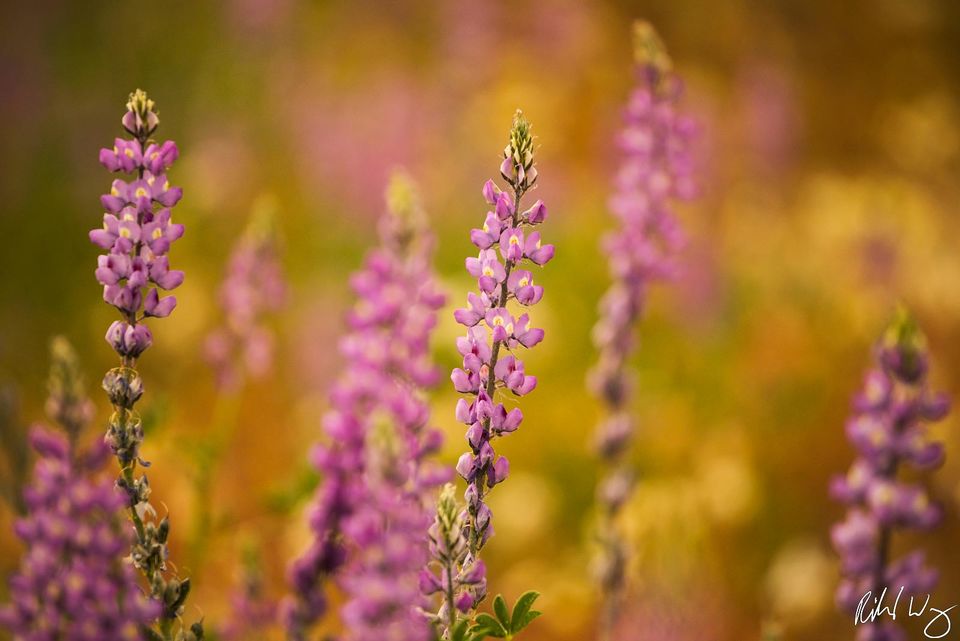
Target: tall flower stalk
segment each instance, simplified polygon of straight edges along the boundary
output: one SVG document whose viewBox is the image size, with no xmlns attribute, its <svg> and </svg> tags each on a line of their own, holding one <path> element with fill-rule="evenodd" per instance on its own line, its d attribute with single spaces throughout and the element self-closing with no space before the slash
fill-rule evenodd
<svg viewBox="0 0 960 641">
<path fill-rule="evenodd" d="M 844 611 L 855 616 L 859 641 L 905 641 L 907 633 L 893 621 L 867 621 L 857 618 L 859 605 L 869 612 L 887 594 L 888 602 L 894 600 L 901 589 L 907 595 L 927 595 L 938 579 L 938 571 L 927 566 L 923 551 L 914 551 L 895 560 L 891 558 L 892 538 L 897 531 L 911 529 L 928 530 L 938 525 L 942 509 L 931 501 L 923 485 L 899 479 L 900 472 L 905 468 L 928 470 L 940 465 L 944 458 L 944 446 L 927 437 L 927 424 L 941 419 L 948 413 L 949 401 L 944 395 L 930 392 L 927 381 L 929 355 L 924 337 L 909 314 L 901 308 L 876 347 L 875 366 L 867 373 L 862 390 L 854 399 L 854 414 L 846 424 L 846 434 L 859 454 L 846 476 L 836 477 L 831 484 L 832 496 L 849 507 L 846 518 L 831 529 L 831 538 L 841 561 L 843 579 L 836 593 L 837 604 Z"/>
<path fill-rule="evenodd" d="M 93 406 L 85 394 L 75 354 L 64 338 L 54 339 L 47 413 L 60 427 L 58 431 L 38 424 L 30 430 L 29 440 L 38 457 L 31 482 L 24 493 L 28 512 L 14 524 L 17 535 L 28 547 L 19 572 L 9 581 L 13 602 L 0 608 L 0 627 L 8 628 L 16 641 L 55 639 L 66 641 L 87 641 L 106 638 L 122 641 L 140 641 L 145 627 L 158 615 L 159 604 L 147 598 L 139 588 L 133 568 L 122 559 L 130 539 L 121 515 L 126 498 L 101 473 L 111 453 L 102 440 L 89 447 L 80 446 L 79 438 L 93 415 Z"/>
<path fill-rule="evenodd" d="M 358 299 L 348 316 L 349 332 L 339 343 L 347 368 L 331 392 L 332 408 L 323 419 L 329 442 L 315 448 L 311 458 L 323 477 L 308 518 L 315 537 L 309 549 L 290 569 L 294 593 L 284 604 L 284 619 L 290 639 L 300 640 L 327 609 L 324 591 L 326 581 L 337 577 L 347 598 L 341 614 L 348 627 L 348 639 L 425 639 L 430 634 L 426 622 L 415 613 L 419 604 L 418 571 L 427 558 L 425 532 L 430 520 L 423 494 L 443 477 L 424 460 L 441 445 L 440 432 L 427 427 L 429 411 L 420 391 L 437 382 L 438 374 L 429 356 L 429 338 L 444 298 L 437 290 L 430 265 L 433 242 L 408 180 L 396 177 L 388 193 L 388 210 L 379 227 L 381 245 L 367 256 L 364 267 L 351 278 L 351 285 Z M 349 562 L 350 572 L 340 572 Z"/>
<path fill-rule="evenodd" d="M 182 284 L 184 272 L 170 269 L 168 252 L 172 244 L 183 235 L 184 226 L 171 221 L 171 208 L 179 202 L 183 190 L 170 184 L 165 174 L 179 155 L 174 141 L 156 142 L 151 139 L 160 122 L 153 101 L 140 89 L 131 94 L 121 124 L 131 139 L 117 138 L 112 149 L 101 149 L 100 162 L 110 171 L 132 176 L 131 180 L 114 179 L 110 192 L 100 198 L 105 211 L 102 228 L 90 231 L 90 240 L 107 252 L 99 257 L 95 276 L 103 287 L 103 299 L 118 310 L 121 319 L 112 323 L 105 337 L 120 358 L 120 365 L 106 373 L 102 384 L 114 408 L 105 439 L 118 461 L 121 472 L 116 484 L 125 492 L 130 516 L 137 536 L 130 553 L 134 564 L 144 575 L 152 597 L 163 606 L 150 638 L 172 641 L 175 624 L 180 618 L 190 587 L 190 579 L 180 580 L 168 561 L 169 518 L 159 519 L 150 502 L 150 488 L 146 475 L 137 475 L 137 465 L 148 466 L 139 456 L 143 437 L 142 423 L 134 407 L 143 394 L 143 383 L 136 369 L 137 359 L 152 344 L 152 335 L 144 320 L 169 316 L 176 305 L 175 296 L 160 297 L 160 290 L 171 290 Z M 188 629 L 181 623 L 177 640 L 191 641 L 202 636 L 202 626 L 197 622 Z"/>
<path fill-rule="evenodd" d="M 687 199 L 693 195 L 690 143 L 695 130 L 693 121 L 677 111 L 683 88 L 661 41 L 649 23 L 637 22 L 634 27 L 637 87 L 632 91 L 625 114 L 625 125 L 618 139 L 623 158 L 616 180 L 616 191 L 609 204 L 620 226 L 604 238 L 603 249 L 609 260 L 609 269 L 613 282 L 600 302 L 599 319 L 592 334 L 600 357 L 590 376 L 590 384 L 603 403 L 605 415 L 596 430 L 597 447 L 604 469 L 597 493 L 600 554 L 597 564 L 601 593 L 600 638 L 609 639 L 619 614 L 625 578 L 626 546 L 618 525 L 618 515 L 633 486 L 633 470 L 625 459 L 636 429 L 629 409 L 631 382 L 628 364 L 636 349 L 635 327 L 643 315 L 649 284 L 673 275 L 675 256 L 684 239 L 673 209 L 675 201 Z"/>
<path fill-rule="evenodd" d="M 235 392 L 246 377 L 259 378 L 269 371 L 273 360 L 273 335 L 264 322 L 267 318 L 281 309 L 286 299 L 286 285 L 280 260 L 280 241 L 275 218 L 275 207 L 270 200 L 262 200 L 257 204 L 245 231 L 234 247 L 228 260 L 227 271 L 219 292 L 219 300 L 223 315 L 222 323 L 208 335 L 205 345 L 205 357 L 216 373 L 218 386 L 222 392 Z"/>
<path fill-rule="evenodd" d="M 281 241 L 276 219 L 276 207 L 272 199 L 262 197 L 255 206 L 249 222 L 230 254 L 225 275 L 219 291 L 219 302 L 223 317 L 208 335 L 204 347 L 204 354 L 216 377 L 216 389 L 210 427 L 191 449 L 196 461 L 194 481 L 194 506 L 188 558 L 196 576 L 201 572 L 214 527 L 215 513 L 211 489 L 218 467 L 238 421 L 240 395 L 246 380 L 263 378 L 272 368 L 275 337 L 268 320 L 284 306 L 287 296 L 287 287 L 280 259 Z"/>
<path fill-rule="evenodd" d="M 534 139 L 529 121 L 517 110 L 499 171 L 509 188 L 503 191 L 490 179 L 481 191 L 492 210 L 488 211 L 482 227 L 471 231 L 471 242 L 480 250 L 477 257 L 466 258 L 466 270 L 477 279 L 478 291 L 468 294 L 467 307 L 454 311 L 456 321 L 467 328 L 466 335 L 457 339 L 457 348 L 463 358 L 462 366 L 452 370 L 451 379 L 455 390 L 470 397 L 458 400 L 455 418 L 468 426 L 466 435 L 470 450 L 459 457 L 456 470 L 468 485 L 465 492 L 466 511 L 463 517 L 452 518 L 453 497 L 443 494 L 431 533 L 432 561 L 422 578 L 424 590 L 443 594 L 441 609 L 432 617 L 445 638 L 454 638 L 460 614 L 470 614 L 486 596 L 485 568 L 479 553 L 493 532 L 492 513 L 485 500 L 491 490 L 508 477 L 509 459 L 494 452 L 493 439 L 517 430 L 524 416 L 519 408 L 507 410 L 501 396 L 508 391 L 515 396 L 523 396 L 535 389 L 538 379 L 527 374 L 518 348 L 532 348 L 544 338 L 544 330 L 532 327 L 530 317 L 525 311 L 516 317 L 511 309 L 532 307 L 542 299 L 543 290 L 528 267 L 545 265 L 554 255 L 554 245 L 543 245 L 537 227 L 547 218 L 546 206 L 539 200 L 523 210 L 523 197 L 535 186 L 538 175 L 534 160 Z M 456 541 L 463 536 L 463 546 Z"/>
</svg>

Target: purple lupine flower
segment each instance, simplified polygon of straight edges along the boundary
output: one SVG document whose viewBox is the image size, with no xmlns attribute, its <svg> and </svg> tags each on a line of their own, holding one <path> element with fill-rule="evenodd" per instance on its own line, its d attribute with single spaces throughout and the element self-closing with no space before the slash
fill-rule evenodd
<svg viewBox="0 0 960 641">
<path fill-rule="evenodd" d="M 427 414 L 425 407 L 412 413 L 404 412 L 414 422 L 412 430 L 402 426 L 399 417 L 384 413 L 373 418 L 366 440 L 365 497 L 344 523 L 344 536 L 351 544 L 352 560 L 339 581 L 347 597 L 341 613 L 346 632 L 343 638 L 361 641 L 425 641 L 431 638 L 429 622 L 421 613 L 427 602 L 419 587 L 419 573 L 427 561 L 428 548 L 425 533 L 430 523 L 430 516 L 424 501 L 424 490 L 437 484 L 437 475 L 423 471 L 419 461 L 439 445 L 440 439 L 435 436 L 425 449 L 416 434 Z"/>
<path fill-rule="evenodd" d="M 277 311 L 283 306 L 286 296 L 286 287 L 279 259 L 279 245 L 272 207 L 265 205 L 256 212 L 244 235 L 238 242 L 229 259 L 227 273 L 221 286 L 219 296 L 224 318 L 222 324 L 209 335 L 205 344 L 205 356 L 216 371 L 218 383 L 222 389 L 236 389 L 246 372 L 255 379 L 269 372 L 273 358 L 273 335 L 264 323 L 264 316 Z"/>
<path fill-rule="evenodd" d="M 456 418 L 468 426 L 467 437 L 470 450 L 460 457 L 455 469 L 467 481 L 467 555 L 459 565 L 469 568 L 479 563 L 479 551 L 493 532 L 490 509 L 483 500 L 493 486 L 503 481 L 509 472 L 508 460 L 496 454 L 492 442 L 495 437 L 516 430 L 523 418 L 519 408 L 508 413 L 497 397 L 498 390 L 509 390 L 513 395 L 522 396 L 536 388 L 536 378 L 526 374 L 524 364 L 515 351 L 519 346 L 531 347 L 543 338 L 543 330 L 529 327 L 529 315 L 516 318 L 507 306 L 510 301 L 530 307 L 542 299 L 543 287 L 534 284 L 534 276 L 524 261 L 539 266 L 550 260 L 554 254 L 553 246 L 541 244 L 539 232 L 532 229 L 546 218 L 546 207 L 539 201 L 526 210 L 521 210 L 521 199 L 535 184 L 538 175 L 534 163 L 534 144 L 529 123 L 518 110 L 515 116 L 500 170 L 511 191 L 501 191 L 492 180 L 483 185 L 482 194 L 493 210 L 486 213 L 483 228 L 471 232 L 471 242 L 480 249 L 477 258 L 466 258 L 466 269 L 477 281 L 480 292 L 468 294 L 468 306 L 455 312 L 456 321 L 468 328 L 466 335 L 457 340 L 457 348 L 463 358 L 462 366 L 452 370 L 451 379 L 457 392 L 474 396 L 473 400 L 461 399 L 457 404 Z M 466 610 L 474 609 L 485 596 L 485 583 L 477 582 L 469 592 L 473 601 Z M 449 630 L 454 621 L 441 616 L 440 621 Z"/>
<path fill-rule="evenodd" d="M 139 90 L 130 97 L 122 124 L 134 140 L 116 139 L 114 147 L 100 151 L 100 162 L 110 171 L 136 175 L 136 179 L 129 182 L 119 179 L 113 181 L 110 193 L 103 196 L 101 202 L 105 209 L 102 228 L 90 231 L 89 240 L 108 252 L 99 257 L 95 276 L 104 288 L 103 299 L 121 312 L 122 319 L 113 323 L 105 338 L 121 357 L 128 366 L 152 343 L 152 336 L 142 321 L 145 317 L 164 317 L 169 315 L 177 304 L 174 296 L 160 296 L 159 290 L 171 291 L 183 282 L 183 272 L 169 269 L 168 252 L 172 243 L 183 235 L 184 225 L 171 222 L 171 209 L 182 197 L 182 189 L 170 185 L 165 173 L 179 155 L 175 143 L 167 141 L 159 145 L 149 141 L 159 123 L 152 100 Z"/>
<path fill-rule="evenodd" d="M 890 558 L 891 539 L 895 531 L 908 529 L 929 530 L 940 521 L 941 508 L 931 501 L 924 486 L 897 478 L 901 468 L 932 469 L 944 460 L 943 444 L 928 439 L 926 424 L 943 418 L 949 412 L 946 396 L 930 393 L 927 383 L 928 354 L 925 339 L 907 312 L 901 309 L 876 348 L 876 365 L 866 376 L 862 392 L 854 398 L 854 414 L 847 425 L 847 435 L 859 455 L 846 475 L 833 478 L 830 491 L 834 498 L 849 507 L 846 518 L 831 529 L 832 542 L 840 558 L 843 578 L 836 595 L 837 604 L 843 611 L 854 614 L 862 601 L 871 609 L 884 591 L 895 595 L 902 588 L 906 595 L 921 595 L 929 592 L 937 581 L 938 571 L 926 566 L 923 553 L 917 550 L 893 562 Z M 903 641 L 906 633 L 893 622 L 859 624 L 859 641 Z"/>
<path fill-rule="evenodd" d="M 594 341 L 600 357 L 590 376 L 591 386 L 604 404 L 606 416 L 597 428 L 598 451 L 607 469 L 598 489 L 600 556 L 597 565 L 602 600 L 601 637 L 609 638 L 618 614 L 624 579 L 625 545 L 615 523 L 617 512 L 630 493 L 633 473 L 623 460 L 632 438 L 633 423 L 628 411 L 629 378 L 627 364 L 635 349 L 634 329 L 642 315 L 649 283 L 672 274 L 674 257 L 683 239 L 673 211 L 674 202 L 692 196 L 691 138 L 695 130 L 692 120 L 676 110 L 683 90 L 680 81 L 670 70 L 670 62 L 662 42 L 649 24 L 637 21 L 634 28 L 638 85 L 632 92 L 625 115 L 626 124 L 618 140 L 623 157 L 610 207 L 619 222 L 619 228 L 605 237 L 603 244 L 613 282 L 600 303 L 598 321 L 594 329 Z"/>
<path fill-rule="evenodd" d="M 105 212 L 103 228 L 90 231 L 91 242 L 108 251 L 99 257 L 95 276 L 104 288 L 104 300 L 118 309 L 121 318 L 111 324 L 105 338 L 121 358 L 121 365 L 107 372 L 102 384 L 114 408 L 105 439 L 122 469 L 116 485 L 124 492 L 136 535 L 130 551 L 133 564 L 144 574 L 152 598 L 161 605 L 155 634 L 164 639 L 172 638 L 174 622 L 180 621 L 191 580 L 179 579 L 173 567 L 168 565 L 167 538 L 170 524 L 166 517 L 159 520 L 149 501 L 150 489 L 146 475 L 135 476 L 138 463 L 147 466 L 138 456 L 143 436 L 142 423 L 134 407 L 143 392 L 143 383 L 136 369 L 137 358 L 152 344 L 152 335 L 144 319 L 168 317 L 176 305 L 175 296 L 160 296 L 159 290 L 171 290 L 183 283 L 183 272 L 170 269 L 167 253 L 172 243 L 183 235 L 184 226 L 171 221 L 171 209 L 180 200 L 183 190 L 170 184 L 165 174 L 179 154 L 173 142 L 156 143 L 151 139 L 160 123 L 153 103 L 141 89 L 131 94 L 121 123 L 133 140 L 117 140 L 113 148 L 100 151 L 100 161 L 108 170 L 132 175 L 130 180 L 114 179 L 110 193 L 100 197 Z M 198 622 L 189 627 L 181 622 L 179 636 L 188 641 L 202 638 L 202 625 Z"/>
<path fill-rule="evenodd" d="M 430 267 L 432 242 L 408 183 L 398 177 L 391 186 L 388 213 L 380 223 L 381 246 L 368 255 L 364 267 L 350 279 L 358 300 L 348 315 L 350 330 L 339 345 L 348 366 L 331 393 L 332 408 L 323 421 L 330 442 L 314 449 L 311 460 L 324 477 L 308 517 L 315 536 L 310 548 L 290 569 L 294 595 L 284 602 L 283 615 L 290 639 L 305 639 L 306 631 L 327 609 L 323 591 L 325 581 L 337 575 L 347 599 L 341 612 L 352 639 L 428 639 L 429 623 L 415 610 L 420 603 L 417 574 L 427 559 L 425 532 L 430 520 L 423 494 L 442 480 L 446 474 L 429 466 L 423 459 L 441 446 L 440 432 L 426 427 L 430 411 L 418 391 L 437 382 L 438 374 L 429 358 L 429 337 L 445 297 L 438 293 Z M 339 571 L 349 562 L 350 572 Z"/>
<path fill-rule="evenodd" d="M 9 630 L 16 641 L 59 639 L 66 641 L 92 641 L 105 638 L 135 641 L 143 639 L 143 628 L 159 615 L 160 605 L 140 592 L 133 567 L 123 559 L 131 540 L 120 513 L 125 504 L 125 496 L 116 490 L 112 481 L 100 474 L 111 452 L 102 440 L 87 449 L 77 445 L 78 438 L 92 417 L 92 403 L 86 398 L 74 351 L 64 339 L 54 339 L 47 412 L 64 430 L 59 432 L 37 424 L 30 430 L 29 441 L 38 455 L 31 483 L 24 492 L 27 514 L 15 523 L 15 532 L 28 548 L 20 569 L 10 580 L 11 603 L 0 607 L 0 626 Z"/>
</svg>

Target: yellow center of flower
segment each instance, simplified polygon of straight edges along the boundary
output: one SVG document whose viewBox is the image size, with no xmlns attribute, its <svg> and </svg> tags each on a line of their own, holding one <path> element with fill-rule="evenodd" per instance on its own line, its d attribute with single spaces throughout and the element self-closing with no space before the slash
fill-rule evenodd
<svg viewBox="0 0 960 641">
<path fill-rule="evenodd" d="M 893 490 L 887 486 L 883 486 L 876 490 L 874 497 L 877 502 L 883 505 L 888 505 L 892 503 L 894 498 Z"/>
<path fill-rule="evenodd" d="M 125 227 L 121 227 L 118 232 L 120 237 L 126 238 L 130 238 L 131 237 L 131 233 L 129 229 Z"/>
<path fill-rule="evenodd" d="M 482 271 L 483 275 L 485 276 L 492 277 L 494 274 L 493 268 L 489 266 L 485 266 Z"/>
<path fill-rule="evenodd" d="M 520 243 L 519 237 L 514 235 L 510 237 L 509 244 L 512 245 L 519 245 L 519 241 Z"/>
<path fill-rule="evenodd" d="M 877 446 L 882 446 L 887 440 L 885 435 L 882 430 L 875 430 L 870 433 L 869 438 L 872 445 Z"/>
<path fill-rule="evenodd" d="M 485 233 L 489 233 L 489 226 L 485 221 L 482 228 Z"/>
<path fill-rule="evenodd" d="M 54 521 L 50 528 L 50 534 L 54 537 L 59 537 L 63 536 L 66 532 L 64 525 L 59 521 Z"/>
<path fill-rule="evenodd" d="M 81 590 L 84 586 L 84 581 L 82 577 L 78 573 L 72 572 L 67 577 L 66 582 L 66 587 L 72 591 L 77 591 Z"/>
<path fill-rule="evenodd" d="M 152 238 L 154 239 L 158 239 L 162 237 L 163 233 L 161 229 L 157 227 L 152 233 Z"/>
<path fill-rule="evenodd" d="M 159 154 L 159 153 L 155 151 L 156 152 L 151 153 L 151 159 L 154 160 L 158 158 Z"/>
<path fill-rule="evenodd" d="M 163 188 L 165 191 L 170 189 L 170 185 L 169 181 L 165 181 Z"/>
<path fill-rule="evenodd" d="M 519 280 L 518 284 L 520 287 L 524 287 L 528 285 L 529 284 L 529 280 L 527 277 L 523 277 Z"/>
<path fill-rule="evenodd" d="M 124 150 L 124 156 L 125 154 L 128 158 L 132 158 L 134 157 L 134 153 L 132 149 L 128 148 Z"/>
<path fill-rule="evenodd" d="M 119 196 L 119 192 L 116 186 L 112 186 L 114 187 L 111 187 L 111 195 L 115 197 L 117 197 Z"/>
<path fill-rule="evenodd" d="M 135 192 L 136 197 L 146 197 L 148 193 L 146 189 L 142 187 L 138 187 Z"/>
<path fill-rule="evenodd" d="M 862 468 L 857 467 L 850 471 L 849 480 L 850 485 L 857 487 L 861 486 L 865 483 L 866 479 L 866 474 Z"/>
<path fill-rule="evenodd" d="M 115 154 L 119 153 L 119 151 L 116 145 L 113 148 L 113 153 Z"/>
<path fill-rule="evenodd" d="M 86 548 L 90 544 L 92 540 L 92 536 L 89 528 L 83 527 L 79 528 L 75 535 L 75 542 L 82 548 Z"/>
</svg>

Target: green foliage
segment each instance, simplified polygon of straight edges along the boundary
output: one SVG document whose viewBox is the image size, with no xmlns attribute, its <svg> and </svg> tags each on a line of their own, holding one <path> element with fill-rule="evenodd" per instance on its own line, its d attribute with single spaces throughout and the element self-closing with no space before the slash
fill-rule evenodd
<svg viewBox="0 0 960 641">
<path fill-rule="evenodd" d="M 469 626 L 470 621 L 467 619 L 460 619 L 451 630 L 450 641 L 471 641 L 473 638 Z"/>
<path fill-rule="evenodd" d="M 533 604 L 540 594 L 535 591 L 528 591 L 518 598 L 511 612 L 502 596 L 498 595 L 493 602 L 495 617 L 487 613 L 481 613 L 476 616 L 467 636 L 458 638 L 454 636 L 453 641 L 481 641 L 487 637 L 507 639 L 512 639 L 542 613 L 531 609 Z"/>
</svg>

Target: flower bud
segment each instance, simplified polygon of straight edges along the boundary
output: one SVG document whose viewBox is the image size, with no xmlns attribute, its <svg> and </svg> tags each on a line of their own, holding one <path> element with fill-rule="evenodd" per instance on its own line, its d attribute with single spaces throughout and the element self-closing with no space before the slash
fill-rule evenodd
<svg viewBox="0 0 960 641">
<path fill-rule="evenodd" d="M 155 110 L 155 104 L 142 89 L 138 89 L 131 93 L 127 105 L 127 111 L 122 120 L 122 125 L 130 134 L 142 139 L 148 138 L 155 130 L 159 124 L 159 120 Z"/>
<path fill-rule="evenodd" d="M 106 373 L 102 385 L 113 405 L 117 407 L 130 408 L 139 400 L 143 393 L 143 383 L 136 370 L 128 367 L 118 367 L 110 370 Z"/>
<path fill-rule="evenodd" d="M 106 334 L 105 339 L 121 357 L 138 358 L 152 343 L 152 335 L 147 326 L 141 323 L 131 325 L 123 321 L 113 321 Z"/>
</svg>

